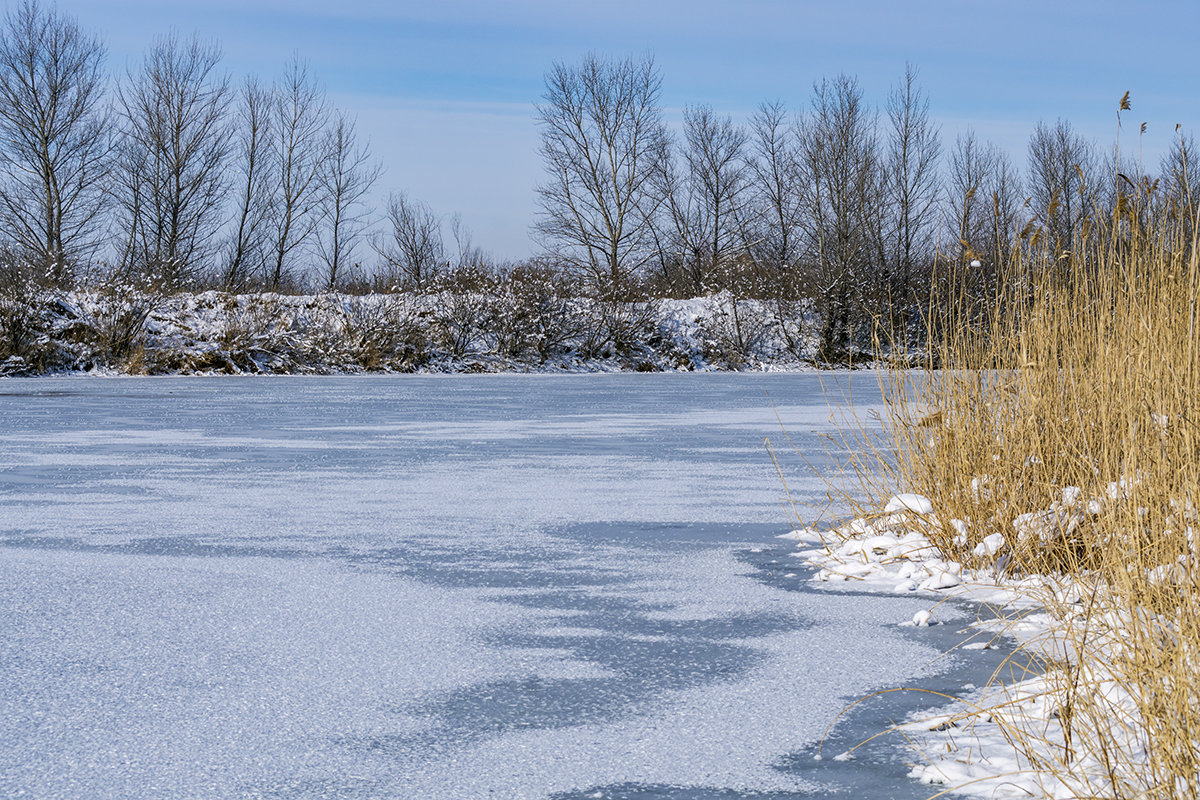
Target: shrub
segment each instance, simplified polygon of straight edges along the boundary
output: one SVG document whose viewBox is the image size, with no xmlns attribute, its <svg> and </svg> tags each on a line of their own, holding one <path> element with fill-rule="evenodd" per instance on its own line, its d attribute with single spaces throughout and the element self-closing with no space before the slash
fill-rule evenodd
<svg viewBox="0 0 1200 800">
<path fill-rule="evenodd" d="M 496 284 L 488 317 L 490 332 L 494 339 L 496 350 L 500 355 L 516 358 L 533 356 L 543 363 L 552 356 L 566 351 L 571 341 L 580 330 L 563 281 L 554 271 L 542 265 L 528 264 L 514 267 L 503 274 Z"/>
</svg>

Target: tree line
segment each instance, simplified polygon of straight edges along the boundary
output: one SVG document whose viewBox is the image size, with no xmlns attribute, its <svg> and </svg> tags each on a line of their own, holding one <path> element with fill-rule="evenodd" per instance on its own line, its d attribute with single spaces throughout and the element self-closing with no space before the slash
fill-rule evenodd
<svg viewBox="0 0 1200 800">
<path fill-rule="evenodd" d="M 333 106 L 303 61 L 294 57 L 269 85 L 252 76 L 237 85 L 220 68 L 220 48 L 196 37 L 164 36 L 151 45 L 138 68 L 128 70 L 111 89 L 104 72 L 105 46 L 58 10 L 27 0 L 7 11 L 0 27 L 0 233 L 9 261 L 24 265 L 55 286 L 72 287 L 101 256 L 109 257 L 108 274 L 171 291 L 201 284 L 231 288 L 289 289 L 309 281 L 320 287 L 336 287 L 351 276 L 368 222 L 366 199 L 381 171 L 349 115 Z"/>
<path fill-rule="evenodd" d="M 806 107 L 792 111 L 779 102 L 764 102 L 744 125 L 704 104 L 686 107 L 678 131 L 664 122 L 661 73 L 651 59 L 589 57 L 550 68 L 536 113 L 544 168 L 533 229 L 545 252 L 523 266 L 561 276 L 554 287 L 617 305 L 649 298 L 723 294 L 736 336 L 740 336 L 739 299 L 768 304 L 780 324 L 807 313 L 819 323 L 818 359 L 838 359 L 881 333 L 909 344 L 923 335 L 939 291 L 964 294 L 982 306 L 996 296 L 1014 252 L 1024 249 L 1057 270 L 1082 268 L 1076 240 L 1096 226 L 1136 227 L 1165 214 L 1195 219 L 1192 138 L 1181 136 L 1155 171 L 1100 148 L 1062 120 L 1036 125 L 1023 172 L 1002 149 L 967 132 L 945 146 L 914 68 L 908 66 L 878 110 L 869 104 L 857 79 L 843 75 L 816 81 Z M 68 16 L 29 0 L 9 8 L 0 27 L 0 245 L 5 249 L 5 282 L 26 281 L 66 289 L 97 280 L 168 293 L 186 289 L 263 290 L 439 291 L 450 285 L 486 286 L 480 275 L 501 270 L 474 242 L 459 217 L 447 221 L 418 200 L 393 192 L 378 213 L 368 205 L 382 170 L 348 114 L 334 107 L 303 61 L 294 57 L 270 83 L 252 76 L 237 84 L 220 69 L 220 48 L 195 37 L 163 36 L 111 86 L 104 70 L 105 46 Z"/>
<path fill-rule="evenodd" d="M 808 106 L 792 115 L 780 102 L 763 103 L 744 125 L 704 104 L 684 108 L 682 130 L 674 133 L 662 122 L 660 75 L 651 59 L 608 60 L 592 55 L 577 65 L 555 65 L 538 111 L 547 178 L 539 189 L 540 215 L 535 228 L 545 245 L 601 295 L 619 296 L 649 286 L 654 293 L 689 297 L 726 290 L 735 298 L 773 299 L 784 314 L 795 300 L 808 301 L 820 324 L 818 358 L 834 359 L 884 333 L 890 343 L 914 341 L 927 332 L 940 303 L 959 302 L 982 307 L 1000 296 L 1014 261 L 1070 272 L 1087 268 L 1080 238 L 1102 230 L 1123 236 L 1183 217 L 1187 225 L 1169 228 L 1177 246 L 1190 247 L 1200 192 L 1189 168 L 1197 151 L 1192 137 L 1180 135 L 1153 175 L 1146 165 L 1123 156 L 1117 144 L 1108 153 L 1061 120 L 1039 123 L 1030 137 L 1024 174 L 1003 150 L 967 131 L 945 148 L 914 67 L 908 66 L 879 111 L 870 107 L 856 78 L 844 75 L 814 83 Z M 1128 93 L 1121 99 L 1118 115 L 1130 109 Z"/>
</svg>

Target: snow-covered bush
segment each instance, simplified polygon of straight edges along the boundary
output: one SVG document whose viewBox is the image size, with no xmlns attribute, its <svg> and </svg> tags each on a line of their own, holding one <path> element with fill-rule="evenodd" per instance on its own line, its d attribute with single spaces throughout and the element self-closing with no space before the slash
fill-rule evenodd
<svg viewBox="0 0 1200 800">
<path fill-rule="evenodd" d="M 45 290 L 31 300 L 0 298 L 0 313 L 9 313 L 25 356 L 5 349 L 0 374 L 27 374 L 56 370 L 108 369 L 136 373 L 271 373 L 356 371 L 594 369 L 678 370 L 757 368 L 768 363 L 792 369 L 803 366 L 760 301 L 742 301 L 743 313 L 754 314 L 755 341 L 747 357 L 721 356 L 713 346 L 713 330 L 726 322 L 712 320 L 721 299 L 612 301 L 579 295 L 554 272 L 526 267 L 502 273 L 456 272 L 431 292 L 295 295 L 272 293 L 234 294 L 218 291 L 166 295 L 110 279 L 94 289 L 69 292 Z M 797 331 L 808 324 L 802 320 L 795 322 Z"/>
<path fill-rule="evenodd" d="M 39 308 L 44 302 L 44 291 L 36 280 L 32 270 L 26 265 L 8 259 L 0 264 L 0 362 L 10 363 L 10 371 L 18 371 L 37 360 L 34 351 L 42 330 Z"/>
<path fill-rule="evenodd" d="M 532 265 L 515 267 L 499 277 L 491 297 L 491 312 L 489 316 L 489 332 L 494 341 L 495 351 L 502 356 L 515 358 L 534 357 L 543 363 L 552 356 L 567 352 L 573 339 L 579 334 L 581 326 L 573 310 L 563 279 L 550 269 Z"/>
<path fill-rule="evenodd" d="M 707 357 L 715 363 L 722 364 L 732 369 L 738 369 L 763 355 L 763 347 L 770 332 L 771 321 L 762 301 L 740 299 L 730 292 L 725 291 L 708 297 L 704 330 L 704 344 Z"/>
</svg>

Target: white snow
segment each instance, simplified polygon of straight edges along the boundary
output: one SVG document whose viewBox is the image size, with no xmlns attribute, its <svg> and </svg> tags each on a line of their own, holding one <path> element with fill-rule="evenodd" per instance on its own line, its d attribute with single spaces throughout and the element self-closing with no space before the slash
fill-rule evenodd
<svg viewBox="0 0 1200 800">
<path fill-rule="evenodd" d="M 895 495 L 889 500 L 884 509 L 885 513 L 890 513 L 904 511 L 910 511 L 917 514 L 926 515 L 934 513 L 931 501 L 922 495 L 909 493 Z"/>
<path fill-rule="evenodd" d="M 937 624 L 931 611 L 923 609 L 914 614 L 910 623 L 917 627 L 928 627 Z"/>
<path fill-rule="evenodd" d="M 1137 736 L 1137 710 L 1129 692 L 1104 664 L 1076 657 L 1067 628 L 1074 620 L 1052 616 L 1039 608 L 1051 597 L 1063 607 L 1081 603 L 1083 592 L 1069 577 L 1029 576 L 1021 579 L 1007 577 L 994 567 L 978 566 L 972 569 L 940 557 L 920 532 L 924 521 L 909 514 L 929 515 L 932 506 L 918 495 L 900 495 L 887 503 L 887 516 L 855 520 L 821 535 L 809 530 L 796 537 L 805 548 L 797 555 L 818 569 L 814 580 L 832 585 L 852 579 L 857 588 L 940 601 L 953 598 L 1008 610 L 1008 617 L 976 623 L 975 628 L 989 639 L 966 643 L 958 649 L 974 653 L 990 649 L 995 636 L 1011 636 L 1031 652 L 1082 671 L 1088 686 L 1096 686 L 1116 717 L 1128 720 L 1127 741 L 1114 743 L 1136 758 L 1141 749 Z M 917 714 L 901 728 L 913 750 L 912 778 L 939 789 L 982 798 L 1049 797 L 1064 800 L 1089 797 L 1109 782 L 1104 754 L 1079 750 L 1069 766 L 1061 761 L 1066 739 L 1059 715 L 1061 686 L 1068 684 L 1052 671 L 1040 676 L 965 691 L 959 701 L 937 714 Z M 1055 537 L 1069 531 L 1102 500 L 1085 498 L 1076 487 L 1068 487 L 1051 507 L 1020 516 L 1015 524 L 1017 536 Z M 1127 624 L 1118 611 L 1089 615 L 1089 634 L 1098 652 L 1121 635 Z M 973 552 L 984 564 L 995 563 L 1006 547 L 1002 534 L 992 534 L 978 543 Z M 932 610 L 919 610 L 901 626 L 922 627 L 937 623 Z M 1024 731 L 1038 761 L 1034 764 L 1014 744 L 1013 730 Z M 1160 566 L 1161 580 L 1174 580 L 1177 564 Z M 1126 489 L 1125 481 L 1109 486 L 1109 498 Z"/>
</svg>

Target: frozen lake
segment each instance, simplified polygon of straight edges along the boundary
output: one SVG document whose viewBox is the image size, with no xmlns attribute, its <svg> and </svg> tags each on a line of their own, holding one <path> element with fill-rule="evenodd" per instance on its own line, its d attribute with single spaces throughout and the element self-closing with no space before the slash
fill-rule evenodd
<svg viewBox="0 0 1200 800">
<path fill-rule="evenodd" d="M 874 689 L 928 681 L 960 682 L 987 667 L 938 659 L 950 633 L 896 628 L 929 601 L 812 591 L 789 543 L 774 538 L 789 528 L 783 492 L 762 440 L 782 441 L 777 414 L 810 461 L 824 466 L 831 413 L 818 375 L 693 375 L 435 376 L 280 378 L 60 378 L 0 382 L 0 796 L 40 798 L 690 798 L 921 797 L 931 792 L 908 782 L 899 756 L 884 764 L 813 762 L 814 744 L 845 704 Z M 787 456 L 793 500 L 823 507 L 826 487 Z M 875 732 L 897 708 L 849 718 L 836 737 L 850 744 Z M 864 419 L 879 392 L 872 375 L 854 375 L 852 391 Z"/>
</svg>

